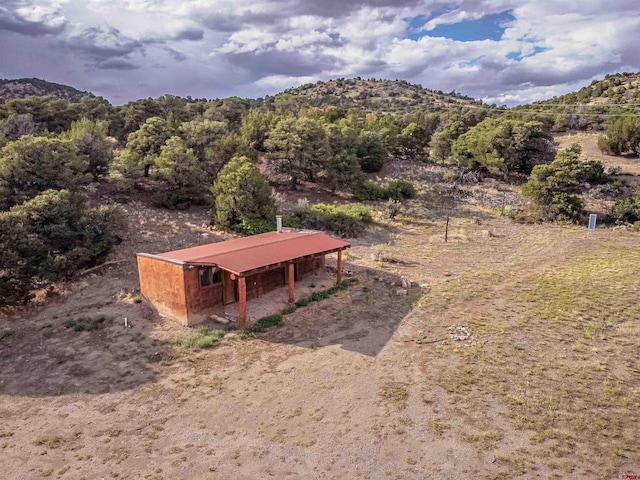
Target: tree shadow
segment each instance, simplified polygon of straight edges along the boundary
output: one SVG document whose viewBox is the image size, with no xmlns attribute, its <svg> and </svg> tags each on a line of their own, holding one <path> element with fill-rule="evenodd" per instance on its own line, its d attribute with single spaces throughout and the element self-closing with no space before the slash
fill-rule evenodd
<svg viewBox="0 0 640 480">
<path fill-rule="evenodd" d="M 284 326 L 270 331 L 260 336 L 263 341 L 292 344 L 300 347 L 314 349 L 338 344 L 343 349 L 374 357 L 379 354 L 394 334 L 399 325 L 411 310 L 423 293 L 423 289 L 415 285 L 398 295 L 400 277 L 380 270 L 361 267 L 345 263 L 345 270 L 353 273 L 351 277 L 359 281 L 347 290 L 329 298 L 298 309 L 292 314 L 284 316 Z"/>
<path fill-rule="evenodd" d="M 151 331 L 157 327 L 152 313 L 144 304 L 124 303 L 114 300 L 112 295 L 108 301 L 86 288 L 81 292 L 74 293 L 63 301 L 49 303 L 44 307 L 29 310 L 9 320 L 0 322 L 0 365 L 0 395 L 40 397 L 64 395 L 75 393 L 98 394 L 128 390 L 140 385 L 158 381 L 159 372 L 158 363 L 170 353 L 171 345 L 153 338 Z M 102 283 L 107 280 L 98 276 L 94 283 Z M 126 316 L 128 327 L 123 323 Z"/>
</svg>

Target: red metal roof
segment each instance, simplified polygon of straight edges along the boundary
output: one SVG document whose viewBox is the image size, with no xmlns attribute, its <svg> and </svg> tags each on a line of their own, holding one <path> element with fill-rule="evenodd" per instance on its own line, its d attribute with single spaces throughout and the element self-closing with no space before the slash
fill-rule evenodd
<svg viewBox="0 0 640 480">
<path fill-rule="evenodd" d="M 214 265 L 237 274 L 242 274 L 252 270 L 311 255 L 335 251 L 350 247 L 349 243 L 332 237 L 323 232 L 303 230 L 283 229 L 282 233 L 271 232 L 200 246 L 163 253 L 156 256 L 172 260 L 176 260 L 195 265 Z"/>
</svg>

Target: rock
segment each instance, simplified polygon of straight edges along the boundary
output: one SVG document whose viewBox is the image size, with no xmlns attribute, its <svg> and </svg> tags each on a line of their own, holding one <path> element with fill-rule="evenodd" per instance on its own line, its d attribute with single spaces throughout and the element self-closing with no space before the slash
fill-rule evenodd
<svg viewBox="0 0 640 480">
<path fill-rule="evenodd" d="M 396 290 L 396 295 L 399 296 L 406 296 L 408 293 L 407 289 L 401 288 L 400 288 Z"/>
<path fill-rule="evenodd" d="M 442 274 L 446 277 L 448 277 L 452 276 L 452 273 L 451 272 L 445 272 Z"/>
<path fill-rule="evenodd" d="M 423 283 L 418 286 L 421 288 L 429 288 L 430 286 L 431 285 L 427 283 Z"/>
<path fill-rule="evenodd" d="M 411 287 L 411 281 L 405 276 L 401 276 L 400 280 L 402 288 L 406 290 L 410 289 Z"/>
<path fill-rule="evenodd" d="M 210 316 L 210 319 L 215 321 L 219 323 L 225 324 L 225 325 L 229 323 L 230 322 L 229 319 L 219 316 L 214 314 Z"/>
</svg>

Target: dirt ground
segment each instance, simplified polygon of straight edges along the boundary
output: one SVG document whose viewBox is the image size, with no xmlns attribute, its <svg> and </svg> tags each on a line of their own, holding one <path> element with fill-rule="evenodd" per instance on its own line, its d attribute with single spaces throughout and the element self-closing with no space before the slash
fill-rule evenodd
<svg viewBox="0 0 640 480">
<path fill-rule="evenodd" d="M 493 210 L 466 200 L 453 211 L 449 205 L 424 205 L 430 196 L 425 192 L 393 221 L 382 219 L 363 237 L 354 240 L 345 257 L 346 276 L 359 278 L 358 285 L 285 316 L 285 325 L 244 341 L 232 334 L 210 349 L 191 351 L 178 346 L 175 340 L 194 334 L 191 329 L 163 320 L 141 303 L 134 302 L 138 284 L 134 252 L 154 253 L 225 238 L 207 227 L 207 211 L 168 212 L 133 203 L 126 206 L 132 227 L 110 260 L 124 260 L 85 275 L 42 304 L 5 314 L 0 320 L 0 466 L 6 479 L 62 478 L 67 479 L 218 479 L 315 478 L 319 479 L 602 478 L 640 474 L 640 450 L 637 425 L 640 402 L 640 364 L 637 339 L 640 332 L 640 232 L 602 227 L 590 236 L 583 226 L 516 224 Z M 105 317 L 94 331 L 77 331 L 64 325 L 66 321 Z M 464 324 L 472 337 L 453 341 L 447 327 Z M 414 281 L 406 295 L 397 295 L 400 274 Z M 451 214 L 448 243 L 444 242 L 445 215 Z"/>
</svg>

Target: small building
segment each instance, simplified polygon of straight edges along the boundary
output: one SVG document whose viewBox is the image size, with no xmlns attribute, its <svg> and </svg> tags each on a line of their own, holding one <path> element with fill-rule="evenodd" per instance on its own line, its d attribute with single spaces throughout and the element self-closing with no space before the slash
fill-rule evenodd
<svg viewBox="0 0 640 480">
<path fill-rule="evenodd" d="M 288 284 L 288 302 L 295 302 L 295 282 L 324 268 L 326 255 L 337 252 L 337 282 L 341 282 L 342 260 L 342 250 L 351 247 L 349 243 L 332 237 L 323 232 L 281 228 L 277 231 L 153 255 L 144 253 L 137 254 L 141 293 L 161 315 L 187 325 L 193 325 L 204 322 L 216 309 L 238 301 L 238 327 L 245 328 L 247 321 L 247 301 Z"/>
</svg>

